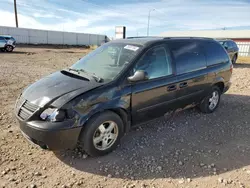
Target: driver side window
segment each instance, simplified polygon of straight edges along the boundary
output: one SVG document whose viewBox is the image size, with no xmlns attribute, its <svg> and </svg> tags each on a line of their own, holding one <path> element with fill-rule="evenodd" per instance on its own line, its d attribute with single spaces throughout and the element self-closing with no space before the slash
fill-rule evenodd
<svg viewBox="0 0 250 188">
<path fill-rule="evenodd" d="M 141 70 L 145 71 L 149 79 L 152 79 L 167 76 L 172 74 L 172 67 L 170 55 L 166 49 L 163 45 L 159 46 L 156 46 L 149 50 L 143 55 L 134 68 L 134 73 L 139 70 Z"/>
</svg>

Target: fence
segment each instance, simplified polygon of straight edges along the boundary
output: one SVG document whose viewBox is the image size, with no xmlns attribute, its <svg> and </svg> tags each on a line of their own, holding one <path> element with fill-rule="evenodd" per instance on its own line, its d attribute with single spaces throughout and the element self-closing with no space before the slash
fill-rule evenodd
<svg viewBox="0 0 250 188">
<path fill-rule="evenodd" d="M 239 55 L 242 56 L 250 56 L 250 42 L 236 42 L 238 47 L 239 47 Z"/>
<path fill-rule="evenodd" d="M 100 45 L 105 39 L 105 35 L 89 34 L 82 33 L 64 32 L 56 31 L 42 30 L 30 29 L 22 28 L 6 27 L 0 26 L 0 35 L 10 35 L 14 37 L 17 41 L 17 43 L 28 44 L 49 44 L 70 45 Z"/>
</svg>

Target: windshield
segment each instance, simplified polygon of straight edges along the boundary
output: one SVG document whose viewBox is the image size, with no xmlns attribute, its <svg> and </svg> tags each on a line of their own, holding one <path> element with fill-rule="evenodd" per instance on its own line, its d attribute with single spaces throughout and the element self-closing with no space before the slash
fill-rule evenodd
<svg viewBox="0 0 250 188">
<path fill-rule="evenodd" d="M 15 41 L 16 40 L 12 37 L 5 37 L 4 36 L 5 40 L 11 40 Z"/>
<path fill-rule="evenodd" d="M 98 48 L 81 59 L 73 65 L 70 68 L 78 70 L 83 70 L 89 73 L 91 73 L 95 75 L 105 81 L 110 81 L 114 79 L 131 61 L 138 53 L 140 51 L 141 47 L 142 46 L 136 45 L 132 45 L 121 43 L 107 43 Z"/>
<path fill-rule="evenodd" d="M 219 41 L 220 44 L 224 46 L 225 41 Z"/>
</svg>

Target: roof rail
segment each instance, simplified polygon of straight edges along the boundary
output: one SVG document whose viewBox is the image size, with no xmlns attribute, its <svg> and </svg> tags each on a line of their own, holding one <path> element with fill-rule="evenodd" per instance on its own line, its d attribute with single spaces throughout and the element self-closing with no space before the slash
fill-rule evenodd
<svg viewBox="0 0 250 188">
<path fill-rule="evenodd" d="M 227 38 L 214 38 L 217 40 L 231 40 L 233 39 Z"/>
<path fill-rule="evenodd" d="M 191 39 L 212 39 L 214 38 L 204 37 L 164 37 L 164 39 L 188 39 L 186 38 Z"/>
<path fill-rule="evenodd" d="M 126 39 L 133 39 L 136 38 L 134 39 L 139 38 L 162 38 L 164 37 L 152 36 L 138 36 L 134 37 L 126 37 Z"/>
</svg>

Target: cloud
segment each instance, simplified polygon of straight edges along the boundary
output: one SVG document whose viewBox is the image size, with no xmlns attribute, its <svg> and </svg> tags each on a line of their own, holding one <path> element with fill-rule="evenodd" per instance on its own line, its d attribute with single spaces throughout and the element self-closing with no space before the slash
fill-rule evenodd
<svg viewBox="0 0 250 188">
<path fill-rule="evenodd" d="M 60 30 L 76 32 L 102 33 L 103 34 L 114 35 L 114 29 L 116 25 L 123 25 L 127 26 L 127 31 L 129 35 L 134 35 L 138 32 L 142 35 L 146 34 L 149 10 L 151 10 L 150 25 L 150 34 L 156 35 L 162 32 L 170 30 L 190 30 L 213 29 L 226 27 L 228 28 L 232 27 L 236 28 L 250 26 L 250 3 L 243 0 L 209 0 L 160 0 L 152 2 L 142 2 L 138 0 L 131 3 L 117 3 L 112 5 L 107 2 L 103 2 L 98 5 L 89 1 L 86 3 L 81 0 L 75 0 L 74 3 L 64 0 L 47 1 L 43 0 L 39 1 L 39 5 L 31 0 L 18 0 L 19 26 L 21 27 L 41 29 Z M 2 0 L 10 3 L 10 7 L 0 11 L 0 17 L 6 19 L 0 19 L 0 25 L 14 26 L 13 3 L 11 0 Z"/>
<path fill-rule="evenodd" d="M 60 23 L 54 23 L 48 24 L 42 23 L 38 21 L 34 18 L 20 14 L 18 16 L 19 25 L 22 27 L 27 28 L 39 29 L 52 30 L 59 30 L 72 31 L 77 32 L 81 27 L 85 27 L 88 26 L 88 20 L 78 19 L 73 22 L 70 20 L 65 21 Z M 15 24 L 14 13 L 11 13 L 7 11 L 4 11 L 0 10 L 0 17 L 4 17 L 6 19 L 1 19 L 1 25 L 8 26 L 15 26 Z"/>
<path fill-rule="evenodd" d="M 34 13 L 33 16 L 37 18 L 63 18 L 63 17 L 55 15 L 56 14 L 44 14 L 38 13 Z"/>
</svg>

